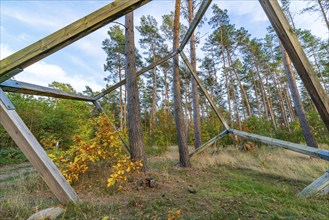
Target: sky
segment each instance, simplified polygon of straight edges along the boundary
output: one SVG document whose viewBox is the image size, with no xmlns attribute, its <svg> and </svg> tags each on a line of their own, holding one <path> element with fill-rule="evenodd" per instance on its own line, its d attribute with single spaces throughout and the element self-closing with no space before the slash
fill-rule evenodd
<svg viewBox="0 0 329 220">
<path fill-rule="evenodd" d="M 11 54 L 31 44 L 73 22 L 104 6 L 113 1 L 97 0 L 99 1 L 83 0 L 0 0 L 0 60 Z M 46 86 L 55 81 L 71 84 L 78 92 L 84 91 L 86 85 L 90 86 L 94 91 L 99 91 L 107 85 L 103 79 L 110 73 L 104 72 L 103 68 L 106 58 L 106 54 L 101 48 L 102 41 L 107 38 L 107 32 L 108 28 L 115 24 L 111 23 L 57 52 L 28 67 L 14 79 L 39 85 Z M 245 27 L 253 37 L 262 38 L 266 35 L 266 29 L 270 24 L 258 1 L 258 0 L 225 0 L 221 1 L 213 1 L 212 4 L 216 4 L 223 9 L 227 9 L 232 23 L 239 27 Z M 328 39 L 329 35 L 321 18 L 314 14 L 297 14 L 308 4 L 302 0 L 293 0 L 291 7 L 295 17 L 296 28 L 310 29 L 313 34 L 324 39 Z M 149 14 L 156 18 L 160 26 L 161 22 L 161 15 L 168 14 L 174 10 L 174 0 L 155 0 L 134 11 L 135 25 L 139 25 L 140 17 Z M 209 25 L 205 24 L 199 31 L 204 40 L 211 31 Z M 135 28 L 135 41 L 137 47 L 139 35 Z M 206 14 L 207 19 L 211 17 L 211 5 Z M 123 17 L 116 21 L 124 24 Z"/>
</svg>

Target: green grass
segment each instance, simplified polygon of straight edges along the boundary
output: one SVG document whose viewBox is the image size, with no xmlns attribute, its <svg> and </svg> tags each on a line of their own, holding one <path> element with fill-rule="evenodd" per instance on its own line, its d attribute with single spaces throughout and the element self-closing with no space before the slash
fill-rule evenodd
<svg viewBox="0 0 329 220">
<path fill-rule="evenodd" d="M 210 165 L 194 163 L 194 168 L 183 169 L 171 166 L 177 161 L 170 159 L 152 158 L 148 161 L 151 172 L 137 176 L 126 186 L 127 192 L 108 193 L 102 182 L 93 183 L 95 172 L 90 178 L 82 179 L 80 184 L 74 186 L 81 199 L 80 203 L 67 205 L 64 213 L 59 219 L 101 219 L 105 217 L 109 219 L 167 219 L 169 213 L 180 209 L 182 216 L 178 219 L 290 219 L 309 219 L 324 220 L 329 218 L 329 196 L 306 198 L 297 195 L 309 182 L 308 178 L 304 178 L 304 170 L 292 170 L 297 173 L 293 179 L 279 173 L 275 174 L 271 168 L 276 165 L 269 163 L 265 165 L 269 168 L 251 166 L 247 161 L 251 158 L 258 159 L 263 157 L 256 153 L 245 155 L 247 159 L 244 162 L 243 155 L 237 155 L 233 150 L 230 155 L 239 157 L 241 166 L 223 164 L 218 163 Z M 60 205 L 39 177 L 26 177 L 11 183 L 7 182 L 0 186 L 0 215 L 5 219 L 25 219 L 34 213 L 35 208 L 39 210 L 53 206 Z M 154 177 L 158 184 L 158 188 L 147 188 L 139 187 L 137 182 L 150 176 Z M 311 161 L 314 168 L 318 164 L 318 169 L 314 169 L 315 176 L 321 175 L 323 171 L 323 162 Z M 189 185 L 198 191 L 194 194 L 188 192 Z M 305 162 L 306 158 L 291 158 L 301 163 Z M 285 163 L 282 155 L 278 153 L 281 163 Z M 225 154 L 219 154 L 217 158 L 225 159 Z M 199 155 L 204 159 L 210 155 Z M 97 178 L 105 178 L 98 174 Z M 256 161 L 255 164 L 261 164 Z"/>
<path fill-rule="evenodd" d="M 17 148 L 8 148 L 6 149 L 0 149 L 0 166 L 12 164 L 17 164 L 28 161 L 27 160 L 27 159 L 21 151 Z"/>
</svg>

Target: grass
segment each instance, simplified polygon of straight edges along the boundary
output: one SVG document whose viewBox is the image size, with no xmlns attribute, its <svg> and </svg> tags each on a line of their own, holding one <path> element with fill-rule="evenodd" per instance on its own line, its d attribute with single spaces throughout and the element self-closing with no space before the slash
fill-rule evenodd
<svg viewBox="0 0 329 220">
<path fill-rule="evenodd" d="M 234 148 L 223 148 L 214 153 L 212 149 L 192 159 L 193 167 L 186 169 L 173 167 L 178 157 L 176 147 L 168 147 L 169 151 L 165 155 L 152 157 L 148 160 L 150 172 L 134 176 L 126 187 L 126 192 L 114 192 L 105 188 L 106 178 L 106 169 L 98 169 L 92 170 L 85 175 L 78 184 L 73 186 L 78 193 L 81 199 L 80 203 L 67 205 L 64 213 L 59 219 L 165 219 L 179 209 L 182 214 L 178 219 L 328 219 L 329 213 L 329 196 L 306 198 L 298 196 L 298 192 L 315 179 L 324 173 L 329 166 L 328 162 L 275 148 L 261 147 L 255 152 L 241 152 Z M 25 219 L 31 215 L 37 210 L 60 205 L 38 175 L 34 174 L 29 174 L 12 180 L 0 183 L 0 215 L 5 219 Z M 157 181 L 159 187 L 153 188 L 142 187 L 139 183 L 147 177 L 154 177 Z M 191 186 L 198 191 L 194 194 L 188 191 Z"/>
<path fill-rule="evenodd" d="M 21 149 L 15 148 L 8 148 L 4 149 L 0 149 L 0 166 L 11 164 L 15 164 L 22 163 L 27 161 L 27 159 L 24 155 L 20 150 Z"/>
</svg>

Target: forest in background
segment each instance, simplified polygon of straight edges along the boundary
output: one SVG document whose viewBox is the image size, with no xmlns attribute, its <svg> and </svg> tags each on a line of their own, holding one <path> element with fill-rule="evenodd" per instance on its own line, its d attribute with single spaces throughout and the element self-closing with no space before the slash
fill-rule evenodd
<svg viewBox="0 0 329 220">
<path fill-rule="evenodd" d="M 272 137 L 297 143 L 305 143 L 305 139 L 299 122 L 286 74 L 283 52 L 278 39 L 272 29 L 268 27 L 268 33 L 264 39 L 253 38 L 244 28 L 237 28 L 231 23 L 227 12 L 215 5 L 211 8 L 212 16 L 202 23 L 210 26 L 210 33 L 203 45 L 196 34 L 196 42 L 199 48 L 203 51 L 204 57 L 198 57 L 197 71 L 218 108 L 223 112 L 230 126 L 245 131 Z M 92 138 L 93 134 L 89 129 L 97 113 L 92 105 L 82 102 L 15 94 L 9 94 L 10 99 L 16 107 L 20 116 L 45 149 L 69 149 L 73 142 L 73 137 L 77 135 L 86 139 Z M 147 152 L 163 153 L 168 145 L 177 145 L 177 138 L 174 117 L 172 85 L 172 61 L 170 60 L 139 77 L 140 100 L 143 132 Z M 161 25 L 150 15 L 141 17 L 141 25 L 136 27 L 141 36 L 136 45 L 142 52 L 136 52 L 137 70 L 168 54 L 172 50 L 173 22 L 174 14 L 164 15 Z M 101 45 L 107 55 L 107 59 L 103 69 L 108 75 L 105 79 L 109 86 L 125 78 L 125 40 L 124 31 L 120 24 L 109 27 L 108 38 L 103 41 Z M 308 30 L 295 29 L 305 51 L 309 58 L 327 94 L 329 89 L 329 44 L 328 39 L 319 39 Z M 100 103 L 108 116 L 114 120 L 117 127 L 125 137 L 127 133 L 127 108 L 125 87 L 123 86 L 101 99 Z M 296 73 L 296 81 L 304 110 L 318 143 L 329 143 L 329 135 L 298 75 Z M 194 145 L 193 126 L 191 76 L 186 66 L 182 62 L 180 66 L 183 106 L 188 144 Z M 202 142 L 207 141 L 224 129 L 204 97 L 200 92 L 199 100 Z M 0 150 L 17 147 L 4 129 L 0 127 Z M 69 84 L 54 82 L 49 86 L 69 92 L 77 93 Z M 290 13 L 288 1 L 282 1 L 287 3 L 284 9 L 293 27 L 293 19 Z M 98 93 L 87 87 L 83 94 L 93 96 Z M 188 28 L 181 23 L 180 30 L 182 37 Z M 232 139 L 224 138 L 219 144 L 231 144 Z M 187 20 L 187 13 L 183 10 L 182 14 Z M 308 8 L 317 12 L 315 6 Z M 329 7 L 325 3 L 326 11 Z"/>
</svg>

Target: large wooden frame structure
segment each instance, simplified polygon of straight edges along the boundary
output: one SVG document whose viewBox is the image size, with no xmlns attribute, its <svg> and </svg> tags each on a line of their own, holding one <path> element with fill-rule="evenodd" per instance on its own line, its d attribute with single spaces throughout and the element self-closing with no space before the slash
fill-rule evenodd
<svg viewBox="0 0 329 220">
<path fill-rule="evenodd" d="M 89 34 L 103 26 L 145 4 L 151 0 L 117 0 L 111 3 L 52 34 L 21 50 L 0 61 L 0 122 L 42 177 L 52 191 L 62 204 L 75 201 L 79 199 L 73 188 L 69 185 L 38 142 L 17 114 L 14 107 L 4 92 L 13 92 L 92 102 L 98 110 L 103 111 L 98 100 L 117 88 L 125 84 L 124 80 L 108 88 L 94 97 L 90 97 L 64 92 L 60 90 L 12 80 L 10 78 L 20 73 L 25 68 Z M 276 0 L 259 0 L 272 25 L 295 66 L 321 117 L 329 131 L 329 98 L 325 93 L 300 44 Z M 193 70 L 189 61 L 183 50 L 210 4 L 212 0 L 204 0 L 194 18 L 178 49 L 137 72 L 138 76 L 175 56 L 180 55 L 215 112 L 225 129 L 219 134 L 204 144 L 198 149 L 190 154 L 191 158 L 201 152 L 217 140 L 230 133 L 236 135 L 298 152 L 329 161 L 329 151 L 313 148 L 303 145 L 288 142 L 230 129 L 222 113 L 218 110 L 199 77 Z M 301 194 L 308 196 L 320 192 L 329 192 L 329 169 L 324 175 L 303 190 Z"/>
</svg>

